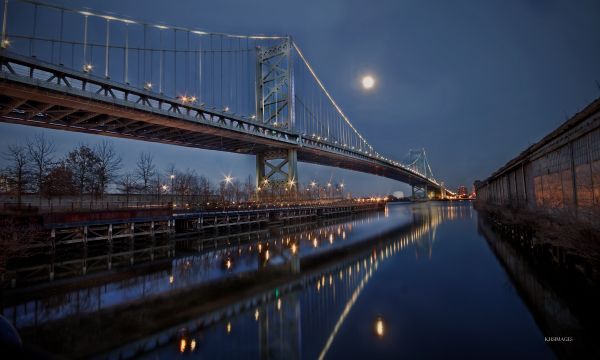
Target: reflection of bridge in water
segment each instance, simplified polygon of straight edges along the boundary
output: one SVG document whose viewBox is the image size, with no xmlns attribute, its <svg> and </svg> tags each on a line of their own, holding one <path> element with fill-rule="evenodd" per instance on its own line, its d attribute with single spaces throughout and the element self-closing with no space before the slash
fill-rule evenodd
<svg viewBox="0 0 600 360">
<path fill-rule="evenodd" d="M 437 228 L 443 221 L 467 215 L 470 207 L 422 206 L 397 206 L 408 215 L 404 225 L 396 223 L 386 228 L 378 225 L 379 218 L 389 217 L 389 211 L 357 218 L 332 219 L 320 224 L 298 224 L 267 234 L 260 232 L 254 241 L 243 243 L 224 243 L 216 248 L 197 251 L 197 240 L 191 239 L 180 242 L 175 246 L 178 255 L 176 259 L 148 264 L 148 268 L 76 290 L 63 291 L 50 297 L 39 291 L 35 300 L 19 301 L 17 296 L 4 298 L 3 314 L 13 320 L 25 338 L 45 339 L 41 346 L 69 355 L 87 356 L 108 350 L 107 344 L 116 349 L 107 355 L 113 358 L 126 358 L 143 354 L 165 356 L 174 352 L 195 352 L 211 356 L 227 356 L 228 348 L 248 349 L 249 337 L 256 340 L 248 351 L 264 358 L 314 358 L 326 352 L 363 289 L 385 260 L 402 251 L 413 250 L 420 258 L 422 253 L 431 254 Z M 149 317 L 147 321 L 132 322 L 130 327 L 143 326 L 139 336 L 115 331 L 115 326 L 93 327 L 111 319 L 131 303 L 141 301 L 144 305 L 126 310 L 129 316 Z M 259 277 L 250 290 L 227 290 L 221 300 L 212 299 L 212 308 L 198 305 L 204 298 L 193 299 L 233 280 Z M 95 331 L 103 341 L 98 343 L 92 339 L 78 339 L 77 343 L 65 344 L 67 338 L 77 339 L 77 333 L 66 336 L 55 334 L 57 328 L 63 331 Z M 381 228 L 377 232 L 365 234 L 361 229 L 374 224 Z M 161 318 L 163 323 L 151 325 L 155 318 Z"/>
</svg>

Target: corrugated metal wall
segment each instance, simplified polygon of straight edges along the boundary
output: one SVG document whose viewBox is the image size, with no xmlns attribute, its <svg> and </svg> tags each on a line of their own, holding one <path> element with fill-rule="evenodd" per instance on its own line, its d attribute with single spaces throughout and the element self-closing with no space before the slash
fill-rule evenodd
<svg viewBox="0 0 600 360">
<path fill-rule="evenodd" d="M 592 216 L 600 207 L 600 114 L 596 113 L 585 121 L 585 128 L 578 126 L 563 134 L 559 140 L 554 140 L 549 144 L 543 146 L 532 154 L 516 163 L 509 169 L 477 185 L 477 195 L 478 199 L 492 204 L 552 211 L 561 210 L 573 211 L 579 217 Z M 555 145 L 562 142 L 560 146 Z"/>
</svg>

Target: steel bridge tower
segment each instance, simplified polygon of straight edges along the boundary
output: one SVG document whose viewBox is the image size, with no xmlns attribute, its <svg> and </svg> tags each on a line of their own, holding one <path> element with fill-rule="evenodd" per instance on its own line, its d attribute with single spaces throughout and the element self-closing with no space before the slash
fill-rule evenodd
<svg viewBox="0 0 600 360">
<path fill-rule="evenodd" d="M 424 148 L 420 149 L 410 149 L 408 153 L 407 157 L 405 161 L 405 165 L 412 170 L 428 178 L 434 179 L 432 171 L 427 159 L 426 153 Z M 428 197 L 428 189 L 427 184 L 412 184 L 412 198 L 416 200 L 427 199 Z"/>
<path fill-rule="evenodd" d="M 293 131 L 295 127 L 295 105 L 294 82 L 292 55 L 292 40 L 289 36 L 281 43 L 271 47 L 257 47 L 256 82 L 256 117 L 259 122 L 283 129 Z M 292 192 L 297 191 L 298 180 L 297 171 L 297 150 L 290 148 L 273 149 L 256 155 L 256 188 L 269 187 L 278 191 L 286 190 Z"/>
</svg>

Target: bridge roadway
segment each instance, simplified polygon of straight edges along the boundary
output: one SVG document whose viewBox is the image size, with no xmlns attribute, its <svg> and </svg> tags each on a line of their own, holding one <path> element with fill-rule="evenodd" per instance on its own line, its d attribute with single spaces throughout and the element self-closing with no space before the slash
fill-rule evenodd
<svg viewBox="0 0 600 360">
<path fill-rule="evenodd" d="M 191 104 L 182 104 L 179 100 L 118 83 L 109 79 L 42 62 L 32 57 L 17 55 L 5 49 L 0 51 L 0 121 L 9 123 L 101 135 L 251 155 L 259 155 L 271 152 L 275 149 L 289 150 L 296 149 L 298 161 L 342 168 L 391 178 L 415 186 L 425 186 L 436 192 L 441 192 L 443 186 L 395 161 L 319 138 L 315 138 L 286 129 L 220 110 Z"/>
</svg>

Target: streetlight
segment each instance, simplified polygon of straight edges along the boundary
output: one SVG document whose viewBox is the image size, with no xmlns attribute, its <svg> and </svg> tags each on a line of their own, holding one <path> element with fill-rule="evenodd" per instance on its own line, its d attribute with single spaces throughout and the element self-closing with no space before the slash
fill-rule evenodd
<svg viewBox="0 0 600 360">
<path fill-rule="evenodd" d="M 170 175 L 171 183 L 171 202 L 174 203 L 174 181 L 175 175 L 173 174 Z"/>
</svg>

